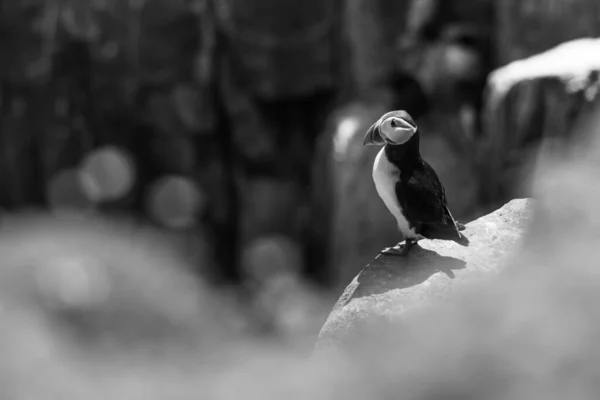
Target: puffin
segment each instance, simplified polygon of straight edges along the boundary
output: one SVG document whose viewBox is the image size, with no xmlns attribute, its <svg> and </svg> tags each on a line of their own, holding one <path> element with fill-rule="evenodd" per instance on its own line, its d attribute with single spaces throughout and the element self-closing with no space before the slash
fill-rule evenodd
<svg viewBox="0 0 600 400">
<path fill-rule="evenodd" d="M 435 171 L 421 156 L 419 148 L 419 132 L 416 124 L 406 110 L 388 111 L 367 130 L 363 145 L 384 145 L 375 158 L 372 173 L 373 179 L 378 194 L 389 211 L 396 220 L 398 228 L 405 240 L 402 246 L 400 241 L 396 246 L 383 249 L 380 254 L 407 256 L 412 248 L 423 238 L 453 241 L 463 246 L 469 246 L 469 239 L 461 233 L 466 227 L 454 219 L 447 205 L 445 189 Z"/>
</svg>

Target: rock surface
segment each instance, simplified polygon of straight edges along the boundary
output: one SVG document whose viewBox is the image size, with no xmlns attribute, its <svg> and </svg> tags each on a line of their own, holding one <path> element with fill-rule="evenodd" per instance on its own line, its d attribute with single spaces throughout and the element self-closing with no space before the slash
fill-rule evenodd
<svg viewBox="0 0 600 400">
<path fill-rule="evenodd" d="M 462 247 L 454 243 L 435 240 L 422 240 L 406 259 L 387 255 L 378 255 L 373 262 L 363 269 L 348 286 L 334 307 L 319 335 L 317 348 L 327 346 L 341 341 L 347 333 L 361 328 L 371 320 L 386 319 L 444 297 L 454 290 L 458 285 L 493 276 L 502 269 L 504 259 L 518 247 L 522 236 L 528 224 L 533 202 L 528 199 L 516 199 L 494 212 L 468 224 L 465 233 L 472 243 L 469 247 Z"/>
</svg>

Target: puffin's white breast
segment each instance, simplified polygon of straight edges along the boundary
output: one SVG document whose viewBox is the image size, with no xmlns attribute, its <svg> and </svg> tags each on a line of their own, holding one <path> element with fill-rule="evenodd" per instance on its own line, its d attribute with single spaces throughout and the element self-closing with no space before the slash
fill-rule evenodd
<svg viewBox="0 0 600 400">
<path fill-rule="evenodd" d="M 395 217 L 400 231 L 406 237 L 416 237 L 416 233 L 410 227 L 406 219 L 403 214 L 401 206 L 398 202 L 395 190 L 396 183 L 399 179 L 400 171 L 396 166 L 389 161 L 385 153 L 385 147 L 383 147 L 376 157 L 374 162 L 373 171 L 373 178 L 377 192 L 390 212 Z"/>
</svg>

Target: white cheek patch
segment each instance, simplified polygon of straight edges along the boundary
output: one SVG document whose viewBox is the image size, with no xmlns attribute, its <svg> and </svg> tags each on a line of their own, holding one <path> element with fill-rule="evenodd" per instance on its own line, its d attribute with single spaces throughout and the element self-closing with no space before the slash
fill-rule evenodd
<svg viewBox="0 0 600 400">
<path fill-rule="evenodd" d="M 387 134 L 388 138 L 396 144 L 398 145 L 406 143 L 413 135 L 415 131 L 413 130 L 415 129 L 405 128 L 397 128 L 393 129 L 389 134 Z"/>
</svg>

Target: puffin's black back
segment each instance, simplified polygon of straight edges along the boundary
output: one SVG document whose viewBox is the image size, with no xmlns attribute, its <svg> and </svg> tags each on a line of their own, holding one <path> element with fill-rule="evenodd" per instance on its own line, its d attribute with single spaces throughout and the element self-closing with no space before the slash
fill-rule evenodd
<svg viewBox="0 0 600 400">
<path fill-rule="evenodd" d="M 420 155 L 419 148 L 419 135 L 418 130 L 409 141 L 402 145 L 386 145 L 385 152 L 390 162 L 397 166 L 401 172 L 395 188 L 396 196 L 406 218 L 411 226 L 416 232 L 429 239 L 437 239 L 452 240 L 466 247 L 470 242 L 459 231 L 447 207 L 447 202 L 444 188 L 435 171 Z"/>
</svg>

